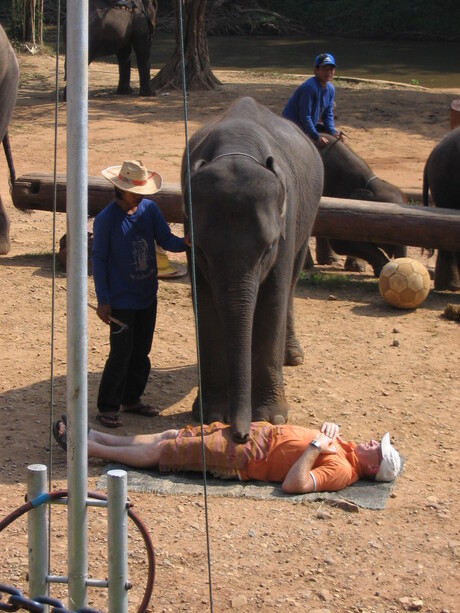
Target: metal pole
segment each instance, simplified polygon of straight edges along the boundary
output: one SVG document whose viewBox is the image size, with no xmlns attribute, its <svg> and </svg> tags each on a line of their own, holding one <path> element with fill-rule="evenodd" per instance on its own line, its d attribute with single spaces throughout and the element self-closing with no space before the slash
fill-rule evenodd
<svg viewBox="0 0 460 613">
<path fill-rule="evenodd" d="M 47 505 L 42 504 L 28 512 L 28 536 L 29 570 L 29 595 L 32 599 L 38 596 L 49 595 L 49 587 L 47 582 L 48 570 L 48 549 L 47 526 Z M 27 482 L 27 490 L 28 500 L 31 500 L 47 492 L 47 470 L 46 466 L 39 464 L 28 465 Z"/>
<path fill-rule="evenodd" d="M 88 530 L 86 501 L 87 493 L 87 296 L 87 176 L 88 67 L 88 0 L 68 0 L 66 25 L 67 39 L 67 197 L 67 220 L 68 244 L 67 277 L 68 281 L 67 302 L 67 379 L 68 449 L 67 453 L 68 471 L 68 545 L 69 609 L 78 609 L 87 605 L 88 554 L 87 549 Z"/>
<path fill-rule="evenodd" d="M 128 519 L 127 504 L 127 473 L 123 470 L 112 470 L 107 473 L 107 485 L 108 505 L 107 509 L 108 527 L 108 609 L 109 613 L 128 613 L 128 595 L 127 591 L 128 571 L 127 555 L 128 541 L 127 523 Z"/>
</svg>

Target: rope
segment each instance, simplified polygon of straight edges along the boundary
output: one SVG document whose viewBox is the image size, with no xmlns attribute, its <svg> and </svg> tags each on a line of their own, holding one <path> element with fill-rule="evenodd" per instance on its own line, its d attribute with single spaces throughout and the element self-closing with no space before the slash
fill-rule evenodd
<svg viewBox="0 0 460 613">
<path fill-rule="evenodd" d="M 371 183 L 378 178 L 376 175 L 372 175 L 367 181 L 364 187 L 364 189 L 367 189 L 370 184 Z"/>
<path fill-rule="evenodd" d="M 249 154 L 241 152 L 229 152 L 215 157 L 211 160 L 212 162 L 218 159 L 229 156 L 243 156 L 248 157 L 252 159 L 258 163 L 260 165 L 262 165 L 260 161 L 256 158 L 253 156 Z"/>
<path fill-rule="evenodd" d="M 57 134 L 59 99 L 59 60 L 61 15 L 60 6 L 60 0 L 58 0 L 57 7 L 58 14 L 57 25 L 56 58 L 55 69 L 55 94 L 54 127 L 53 194 L 52 250 L 52 280 L 51 303 L 50 374 L 50 400 L 49 423 L 49 479 L 48 488 L 51 492 L 52 488 L 53 473 L 52 471 L 53 463 L 53 445 L 54 399 L 54 340 L 55 318 L 56 260 L 56 223 L 57 201 Z M 49 508 L 48 519 L 48 568 L 50 568 L 51 562 L 51 508 Z"/>
<path fill-rule="evenodd" d="M 187 206 L 190 230 L 191 250 L 191 272 L 192 298 L 194 310 L 197 354 L 198 384 L 198 393 L 200 416 L 202 459 L 205 518 L 208 574 L 210 610 L 213 613 L 212 582 L 209 526 L 207 487 L 205 451 L 204 442 L 202 389 L 201 382 L 201 371 L 199 330 L 197 309 L 196 278 L 195 250 L 191 187 L 190 155 L 188 133 L 188 115 L 186 93 L 185 57 L 184 46 L 182 0 L 178 0 L 178 10 L 180 37 L 181 56 L 184 121 L 187 188 L 188 196 L 186 206 Z"/>
</svg>

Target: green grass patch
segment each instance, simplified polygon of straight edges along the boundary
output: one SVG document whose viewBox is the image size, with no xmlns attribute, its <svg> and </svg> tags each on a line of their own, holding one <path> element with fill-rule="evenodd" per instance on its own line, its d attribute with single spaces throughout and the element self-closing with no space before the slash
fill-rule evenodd
<svg viewBox="0 0 460 613">
<path fill-rule="evenodd" d="M 310 287 L 329 290 L 336 289 L 354 289 L 356 288 L 363 289 L 370 292 L 375 292 L 378 287 L 378 283 L 377 279 L 357 279 L 348 275 L 337 273 L 311 272 L 302 271 L 299 276 L 298 285 L 302 287 Z"/>
</svg>

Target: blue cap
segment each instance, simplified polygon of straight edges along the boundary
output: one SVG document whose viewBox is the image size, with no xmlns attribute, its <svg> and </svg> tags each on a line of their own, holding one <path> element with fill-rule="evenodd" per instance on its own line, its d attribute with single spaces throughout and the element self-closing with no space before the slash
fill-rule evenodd
<svg viewBox="0 0 460 613">
<path fill-rule="evenodd" d="M 335 59 L 334 58 L 331 54 L 327 53 L 323 53 L 319 55 L 318 55 L 315 60 L 315 67 L 319 67 L 329 65 L 336 67 Z"/>
</svg>

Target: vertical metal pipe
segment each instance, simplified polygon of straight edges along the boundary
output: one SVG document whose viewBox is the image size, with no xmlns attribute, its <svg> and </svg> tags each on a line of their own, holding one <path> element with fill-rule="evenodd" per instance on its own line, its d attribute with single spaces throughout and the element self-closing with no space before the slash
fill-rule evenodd
<svg viewBox="0 0 460 613">
<path fill-rule="evenodd" d="M 67 379 L 68 449 L 67 453 L 68 469 L 68 505 L 69 609 L 79 609 L 87 604 L 88 555 L 87 550 L 87 420 L 87 193 L 88 180 L 87 176 L 88 64 L 88 0 L 68 0 L 66 21 L 67 97 L 67 231 L 68 235 L 67 286 Z"/>
<path fill-rule="evenodd" d="M 107 508 L 108 528 L 108 606 L 109 613 L 128 613 L 128 597 L 127 588 L 128 574 L 127 551 L 128 546 L 127 535 L 127 523 L 128 519 L 127 504 L 127 473 L 123 470 L 112 470 L 107 473 L 107 486 L 108 504 Z"/>
<path fill-rule="evenodd" d="M 42 504 L 28 512 L 28 547 L 29 569 L 29 595 L 32 599 L 38 596 L 48 595 L 49 591 L 48 587 L 47 578 L 49 573 L 48 564 L 47 512 L 47 505 Z M 46 466 L 39 464 L 28 465 L 27 480 L 27 490 L 28 500 L 31 500 L 42 494 L 47 492 L 47 470 Z"/>
</svg>

